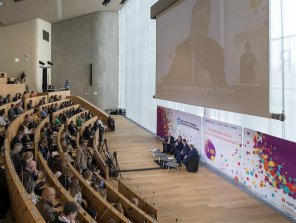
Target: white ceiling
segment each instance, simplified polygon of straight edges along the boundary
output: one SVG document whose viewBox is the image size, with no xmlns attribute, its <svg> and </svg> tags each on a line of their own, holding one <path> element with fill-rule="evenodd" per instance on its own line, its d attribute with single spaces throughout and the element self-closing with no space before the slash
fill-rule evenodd
<svg viewBox="0 0 296 223">
<path fill-rule="evenodd" d="M 5 26 L 33 19 L 38 18 L 42 19 L 48 22 L 53 23 L 77 17 L 99 11 L 107 10 L 108 11 L 118 11 L 122 6 L 120 4 L 121 0 L 113 0 L 106 6 L 102 5 L 103 0 L 24 0 L 19 2 L 15 2 L 12 0 L 0 0 L 3 4 L 3 6 L 0 6 L 0 26 L 5 24 Z"/>
</svg>

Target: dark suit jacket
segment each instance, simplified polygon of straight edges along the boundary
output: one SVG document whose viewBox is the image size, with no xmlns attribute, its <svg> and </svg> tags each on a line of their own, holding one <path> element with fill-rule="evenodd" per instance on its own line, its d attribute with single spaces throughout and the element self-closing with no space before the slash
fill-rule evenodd
<svg viewBox="0 0 296 223">
<path fill-rule="evenodd" d="M 189 86 L 199 85 L 199 83 L 192 83 L 192 76 L 193 64 L 192 53 L 191 49 L 190 38 L 188 38 L 178 46 L 169 72 L 163 80 L 163 84 Z M 222 48 L 216 42 L 209 38 L 207 38 L 206 43 L 204 50 L 204 55 L 203 62 L 204 68 L 208 71 L 211 80 L 214 85 L 226 85 L 224 70 L 224 53 Z M 199 78 L 195 78 L 196 80 Z"/>
<path fill-rule="evenodd" d="M 77 131 L 77 130 L 75 126 L 70 124 L 68 127 L 68 129 L 71 135 L 74 135 Z"/>
<path fill-rule="evenodd" d="M 199 157 L 198 150 L 197 152 L 196 148 L 194 148 L 191 150 L 190 151 L 186 157 L 184 161 L 185 166 L 189 161 L 191 158 L 198 158 Z"/>
<path fill-rule="evenodd" d="M 189 154 L 190 150 L 190 149 L 187 143 L 184 145 L 183 144 L 182 153 L 182 154 L 187 155 Z"/>
</svg>

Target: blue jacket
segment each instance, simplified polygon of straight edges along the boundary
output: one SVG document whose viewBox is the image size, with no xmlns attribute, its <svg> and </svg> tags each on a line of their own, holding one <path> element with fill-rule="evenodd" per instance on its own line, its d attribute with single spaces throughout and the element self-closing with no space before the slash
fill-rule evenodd
<svg viewBox="0 0 296 223">
<path fill-rule="evenodd" d="M 185 155 L 188 155 L 190 151 L 190 149 L 187 143 L 184 145 L 183 144 L 183 148 L 181 153 Z"/>
</svg>

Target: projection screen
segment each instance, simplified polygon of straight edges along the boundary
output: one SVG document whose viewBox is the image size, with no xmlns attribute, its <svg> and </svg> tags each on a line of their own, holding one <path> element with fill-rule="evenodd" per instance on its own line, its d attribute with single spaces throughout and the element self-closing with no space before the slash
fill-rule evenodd
<svg viewBox="0 0 296 223">
<path fill-rule="evenodd" d="M 268 93 L 269 85 L 269 5 L 268 0 L 180 0 L 157 16 L 157 39 L 156 71 L 157 75 L 156 82 L 156 98 L 212 108 L 266 117 L 270 117 L 269 110 L 269 97 Z"/>
</svg>

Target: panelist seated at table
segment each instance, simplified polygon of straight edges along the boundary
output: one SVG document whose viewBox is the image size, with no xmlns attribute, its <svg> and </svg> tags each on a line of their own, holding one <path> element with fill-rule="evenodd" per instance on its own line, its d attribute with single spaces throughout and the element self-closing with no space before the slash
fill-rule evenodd
<svg viewBox="0 0 296 223">
<path fill-rule="evenodd" d="M 164 137 L 163 146 L 163 152 L 168 153 L 170 153 L 174 146 L 175 140 L 175 139 L 169 132 L 165 138 Z"/>
<path fill-rule="evenodd" d="M 190 150 L 189 145 L 187 143 L 186 139 L 182 139 L 182 143 L 183 145 L 182 152 L 181 150 L 179 161 L 180 159 L 180 165 L 182 161 L 183 162 L 185 156 L 189 154 Z"/>
<path fill-rule="evenodd" d="M 180 137 L 179 135 L 178 137 L 175 144 L 174 156 L 178 163 L 179 161 L 180 163 L 180 155 L 183 148 L 182 139 L 181 135 Z"/>
<path fill-rule="evenodd" d="M 183 164 L 184 163 L 187 168 L 190 159 L 195 158 L 199 158 L 199 155 L 197 150 L 191 143 L 189 147 L 190 149 L 190 150 L 188 154 L 188 156 L 187 154 L 184 158 Z"/>
</svg>

